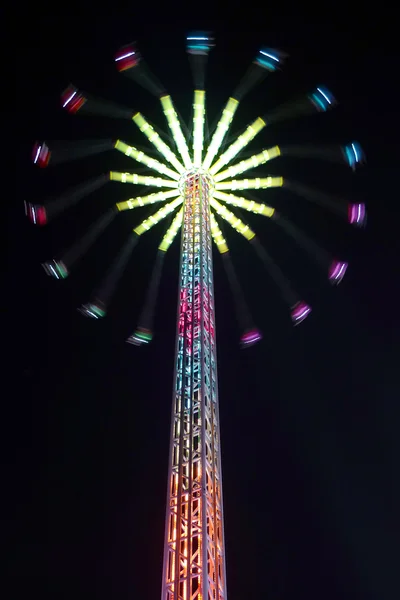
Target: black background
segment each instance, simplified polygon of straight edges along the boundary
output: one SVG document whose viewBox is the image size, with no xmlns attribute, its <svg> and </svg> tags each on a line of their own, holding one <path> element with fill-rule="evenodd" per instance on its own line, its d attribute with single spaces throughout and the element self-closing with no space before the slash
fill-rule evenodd
<svg viewBox="0 0 400 600">
<path fill-rule="evenodd" d="M 151 151 L 145 139 L 130 122 L 69 115 L 60 109 L 59 94 L 71 81 L 89 92 L 141 112 L 161 130 L 168 130 L 157 100 L 115 71 L 112 54 L 124 44 L 136 39 L 147 62 L 171 93 L 180 116 L 188 123 L 191 115 L 192 79 L 183 41 L 187 30 L 202 27 L 215 32 L 217 45 L 210 55 L 207 77 L 208 124 L 210 128 L 261 44 L 280 48 L 290 53 L 284 72 L 271 75 L 240 105 L 231 133 L 239 133 L 253 118 L 321 82 L 333 91 L 340 105 L 330 113 L 286 122 L 266 129 L 248 147 L 249 152 L 276 144 L 337 143 L 359 140 L 367 155 L 366 167 L 354 175 L 346 166 L 283 157 L 259 169 L 261 173 L 277 174 L 368 203 L 368 229 L 357 231 L 321 209 L 281 190 L 266 190 L 257 197 L 277 207 L 330 251 L 349 260 L 350 266 L 342 285 L 333 289 L 299 248 L 267 219 L 241 213 L 305 299 L 313 305 L 313 315 L 299 328 L 292 328 L 285 305 L 248 243 L 224 226 L 232 257 L 254 319 L 264 336 L 263 342 L 243 353 L 239 348 L 233 301 L 219 255 L 214 255 L 228 588 L 229 600 L 309 598 L 382 600 L 398 598 L 399 415 L 398 242 L 397 238 L 398 192 L 394 179 L 397 58 L 390 15 L 321 7 L 320 14 L 231 3 L 219 14 L 213 5 L 158 8 L 157 3 L 101 10 L 94 6 L 59 6 L 50 13 L 39 7 L 25 15 L 23 34 L 16 44 L 16 194 L 9 211 L 9 271 L 4 295 L 8 311 L 5 346 L 5 477 L 11 500 L 2 516 L 10 536 L 7 570 L 15 585 L 27 582 L 31 593 L 50 598 L 158 598 L 160 594 L 179 253 L 177 240 L 166 255 L 157 307 L 154 342 L 147 348 L 135 348 L 123 342 L 136 326 L 165 221 L 143 237 L 136 248 L 105 320 L 98 322 L 82 318 L 74 308 L 86 301 L 133 225 L 150 213 L 148 207 L 125 213 L 115 221 L 65 282 L 47 278 L 39 265 L 80 236 L 95 217 L 117 201 L 141 193 L 124 185 L 109 184 L 44 229 L 36 228 L 24 218 L 23 200 L 39 202 L 107 169 L 139 171 L 135 164 L 116 151 L 42 171 L 31 165 L 31 146 L 36 139 L 120 138 Z"/>
</svg>

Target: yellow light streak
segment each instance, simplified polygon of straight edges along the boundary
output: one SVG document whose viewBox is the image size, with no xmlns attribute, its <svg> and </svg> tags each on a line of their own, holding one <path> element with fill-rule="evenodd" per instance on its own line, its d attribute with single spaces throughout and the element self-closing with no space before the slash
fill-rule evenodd
<svg viewBox="0 0 400 600">
<path fill-rule="evenodd" d="M 194 90 L 194 100 L 193 107 L 194 111 L 193 116 L 193 154 L 194 158 L 193 162 L 195 167 L 200 168 L 201 166 L 203 148 L 204 138 L 205 107 L 205 91 L 201 90 Z"/>
<path fill-rule="evenodd" d="M 167 95 L 160 98 L 164 114 L 166 118 L 179 152 L 183 160 L 186 169 L 189 169 L 192 165 L 186 141 L 182 131 L 178 116 L 173 106 L 171 96 Z"/>
<path fill-rule="evenodd" d="M 163 219 L 175 209 L 183 201 L 182 197 L 178 197 L 178 198 L 171 202 L 165 205 L 161 208 L 155 213 L 146 219 L 136 227 L 133 231 L 139 236 L 145 232 L 149 230 Z"/>
<path fill-rule="evenodd" d="M 185 167 L 181 164 L 167 144 L 162 140 L 160 136 L 148 122 L 139 111 L 132 118 L 135 123 L 142 132 L 147 138 L 156 148 L 165 159 L 171 164 L 172 164 L 179 173 L 183 173 L 185 171 Z"/>
<path fill-rule="evenodd" d="M 227 104 L 222 113 L 221 117 L 207 150 L 206 156 L 203 163 L 203 169 L 208 170 L 213 160 L 220 148 L 224 138 L 230 126 L 236 111 L 239 105 L 239 101 L 232 97 L 228 99 Z"/>
<path fill-rule="evenodd" d="M 218 191 L 214 191 L 214 198 L 222 200 L 228 204 L 242 208 L 250 212 L 263 215 L 267 217 L 272 217 L 275 212 L 275 209 L 267 205 L 262 203 L 258 203 L 243 197 L 237 196 L 233 194 L 227 194 L 223 192 Z"/>
<path fill-rule="evenodd" d="M 158 249 L 165 252 L 167 251 L 174 240 L 181 226 L 183 218 L 183 206 L 177 213 L 174 218 L 169 228 L 165 234 L 160 244 L 159 245 Z"/>
<path fill-rule="evenodd" d="M 228 148 L 219 158 L 209 170 L 211 175 L 215 175 L 220 169 L 231 161 L 243 148 L 247 146 L 250 142 L 266 125 L 265 121 L 259 116 L 252 124 L 247 127 L 243 134 L 239 135 L 236 141 L 231 144 Z"/>
<path fill-rule="evenodd" d="M 139 184 L 147 186 L 161 187 L 176 188 L 178 187 L 178 182 L 150 176 L 144 176 L 136 174 L 131 173 L 127 173 L 115 172 L 111 171 L 110 174 L 110 180 L 119 181 L 123 183 Z"/>
<path fill-rule="evenodd" d="M 214 241 L 218 249 L 221 254 L 225 253 L 229 251 L 229 249 L 217 222 L 213 213 L 211 213 L 211 233 Z"/>
<path fill-rule="evenodd" d="M 268 161 L 278 156 L 280 156 L 281 152 L 279 146 L 275 146 L 268 149 L 264 149 L 258 154 L 256 154 L 247 159 L 240 162 L 235 165 L 231 166 L 215 175 L 214 180 L 216 182 L 222 181 L 228 177 L 232 177 L 236 175 L 244 172 L 250 169 L 266 163 Z"/>
<path fill-rule="evenodd" d="M 237 180 L 233 180 L 226 182 L 220 182 L 215 184 L 215 190 L 235 190 L 258 189 L 264 189 L 274 187 L 281 187 L 283 184 L 283 177 L 268 177 L 266 178 L 260 178 Z"/>
<path fill-rule="evenodd" d="M 174 190 L 158 192 L 147 195 L 142 197 L 138 196 L 116 204 L 117 209 L 120 211 L 129 210 L 134 208 L 143 206 L 157 202 L 164 201 L 164 200 L 178 196 L 180 193 L 179 191 L 174 189 Z"/>
<path fill-rule="evenodd" d="M 120 140 L 115 141 L 115 148 L 126 155 L 147 166 L 151 169 L 155 170 L 173 179 L 178 180 L 180 175 L 162 163 L 140 151 L 134 147 L 128 145 Z"/>
<path fill-rule="evenodd" d="M 245 237 L 249 241 L 255 237 L 255 233 L 251 230 L 249 226 L 245 224 L 235 215 L 224 206 L 222 205 L 216 200 L 213 197 L 210 201 L 210 204 L 219 215 L 223 218 L 239 233 Z"/>
</svg>

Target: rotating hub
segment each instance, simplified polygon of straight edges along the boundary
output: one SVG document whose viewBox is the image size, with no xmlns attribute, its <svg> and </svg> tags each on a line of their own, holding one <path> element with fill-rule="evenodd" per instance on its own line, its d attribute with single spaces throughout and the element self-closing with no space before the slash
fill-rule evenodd
<svg viewBox="0 0 400 600">
<path fill-rule="evenodd" d="M 209 172 L 201 168 L 192 168 L 185 171 L 181 176 L 179 180 L 179 190 L 182 196 L 185 196 L 185 192 L 186 184 L 192 180 L 195 176 L 200 176 L 205 180 L 208 185 L 210 195 L 214 195 L 213 194 L 215 187 L 214 179 Z"/>
</svg>

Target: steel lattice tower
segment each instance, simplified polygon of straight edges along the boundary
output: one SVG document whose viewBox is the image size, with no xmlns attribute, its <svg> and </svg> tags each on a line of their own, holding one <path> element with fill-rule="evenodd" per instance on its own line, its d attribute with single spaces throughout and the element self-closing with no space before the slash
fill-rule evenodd
<svg viewBox="0 0 400 600">
<path fill-rule="evenodd" d="M 199 169 L 186 173 L 183 185 L 184 209 L 182 229 L 176 348 L 167 498 L 162 595 L 162 600 L 223 600 L 227 598 L 226 585 L 219 419 L 215 327 L 211 224 L 209 197 L 211 182 L 208 176 Z"/>
</svg>

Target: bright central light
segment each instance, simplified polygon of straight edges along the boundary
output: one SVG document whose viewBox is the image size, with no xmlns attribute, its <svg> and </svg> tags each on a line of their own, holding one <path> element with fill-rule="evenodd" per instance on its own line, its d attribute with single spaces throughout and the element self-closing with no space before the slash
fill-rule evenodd
<svg viewBox="0 0 400 600">
<path fill-rule="evenodd" d="M 184 198 L 185 186 L 186 182 L 195 175 L 200 175 L 206 178 L 208 185 L 209 193 L 210 197 L 212 197 L 215 187 L 214 179 L 213 178 L 208 171 L 201 168 L 192 167 L 192 168 L 185 171 L 181 176 L 178 183 L 178 187 L 181 194 Z"/>
</svg>

